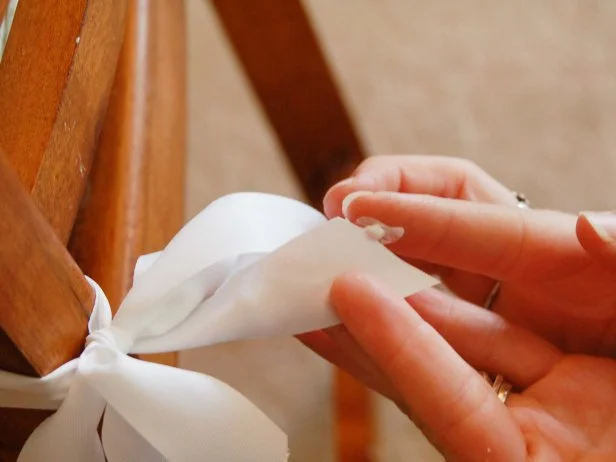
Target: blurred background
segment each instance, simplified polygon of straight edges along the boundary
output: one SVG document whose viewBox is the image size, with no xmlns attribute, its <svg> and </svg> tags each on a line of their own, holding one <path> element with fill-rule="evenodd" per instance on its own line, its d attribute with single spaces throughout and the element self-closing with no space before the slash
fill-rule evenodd
<svg viewBox="0 0 616 462">
<path fill-rule="evenodd" d="M 512 189 L 525 192 L 534 206 L 572 211 L 616 208 L 616 2 L 609 0 L 522 0 L 517 2 L 477 0 L 454 2 L 447 0 L 303 0 L 306 9 L 364 146 L 370 155 L 420 153 L 462 156 L 473 160 Z M 210 4 L 202 0 L 188 0 L 189 60 L 189 144 L 187 217 L 193 216 L 217 195 L 239 190 L 265 191 L 301 198 L 301 193 L 272 131 L 238 63 Z M 283 339 L 222 346 L 181 354 L 181 366 L 207 372 L 225 380 L 252 399 L 286 431 L 290 439 L 291 461 L 334 461 L 332 369 L 291 339 Z M 416 430 L 383 400 L 376 400 L 376 441 L 369 459 L 380 462 L 441 460 Z"/>
</svg>

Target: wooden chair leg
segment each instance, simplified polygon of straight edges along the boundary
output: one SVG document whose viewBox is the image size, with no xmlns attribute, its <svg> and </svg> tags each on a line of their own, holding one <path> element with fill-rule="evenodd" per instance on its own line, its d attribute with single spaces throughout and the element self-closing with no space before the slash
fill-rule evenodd
<svg viewBox="0 0 616 462">
<path fill-rule="evenodd" d="M 343 102 L 308 18 L 299 0 L 263 0 L 248 2 L 241 0 L 212 0 L 213 5 L 255 92 L 285 152 L 311 203 L 320 209 L 323 195 L 331 185 L 351 172 L 364 158 L 363 149 Z"/>
<path fill-rule="evenodd" d="M 0 369 L 35 376 L 45 375 L 76 356 L 81 352 L 87 332 L 87 321 L 93 305 L 94 293 L 67 251 L 19 181 L 8 163 L 0 153 Z M 48 413 L 41 411 L 32 411 L 13 409 L 0 409 L 0 452 L 5 458 L 14 456 L 30 433 Z"/>
<path fill-rule="evenodd" d="M 260 0 L 256 2 L 246 2 L 242 0 L 212 0 L 220 20 L 256 94 L 310 202 L 320 209 L 324 194 L 331 185 L 351 173 L 364 158 L 364 151 L 307 16 L 299 0 Z M 373 437 L 373 420 L 370 394 L 367 389 L 342 372 L 337 370 L 334 388 L 338 461 L 343 462 L 367 462 Z"/>
<path fill-rule="evenodd" d="M 69 248 L 82 269 L 100 284 L 115 310 L 132 284 L 132 274 L 136 260 L 140 255 L 162 249 L 181 227 L 184 220 L 184 178 L 186 143 L 186 75 L 184 9 L 184 1 L 130 0 L 125 37 L 110 102 L 94 162 L 87 195 L 82 203 Z M 175 354 L 150 355 L 146 359 L 169 364 L 175 364 Z"/>
<path fill-rule="evenodd" d="M 17 175 L 46 219 L 64 244 L 68 241 L 83 191 L 106 108 L 124 32 L 126 0 L 20 0 L 0 66 L 0 146 Z"/>
</svg>

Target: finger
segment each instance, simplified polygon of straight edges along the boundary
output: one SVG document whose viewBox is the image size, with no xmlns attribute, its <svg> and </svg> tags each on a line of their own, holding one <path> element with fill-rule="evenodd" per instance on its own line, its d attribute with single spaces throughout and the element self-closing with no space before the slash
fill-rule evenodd
<svg viewBox="0 0 616 462">
<path fill-rule="evenodd" d="M 562 357 L 562 353 L 552 344 L 527 330 L 510 323 L 495 313 L 486 310 L 482 310 L 471 304 L 455 298 L 435 289 L 428 289 L 406 299 L 422 318 L 438 331 L 449 344 L 470 364 L 477 370 L 486 370 L 494 374 L 501 374 L 520 388 L 526 388 L 544 377 Z"/>
<path fill-rule="evenodd" d="M 342 216 L 342 200 L 351 193 L 358 191 L 384 191 L 431 195 L 442 197 L 509 205 L 515 205 L 516 201 L 510 191 L 472 162 L 464 159 L 440 156 L 402 155 L 378 156 L 369 158 L 359 166 L 350 178 L 337 184 L 330 189 L 324 199 L 324 210 L 328 217 Z"/>
<path fill-rule="evenodd" d="M 584 212 L 579 215 L 576 230 L 578 239 L 583 248 L 598 262 L 607 268 L 612 270 L 616 270 L 616 212 Z"/>
<path fill-rule="evenodd" d="M 354 222 L 362 222 L 363 217 L 371 217 L 391 226 L 404 228 L 404 236 L 388 248 L 405 258 L 416 258 L 433 263 L 487 276 L 499 280 L 543 278 L 564 278 L 588 266 L 591 260 L 580 246 L 575 235 L 575 217 L 557 212 L 529 210 L 419 195 L 392 193 L 376 193 L 356 198 L 348 207 L 348 218 Z"/>
<path fill-rule="evenodd" d="M 359 166 L 350 179 L 344 181 L 333 187 L 326 196 L 324 202 L 325 209 L 329 216 L 339 215 L 344 207 L 342 203 L 349 194 L 360 191 L 386 191 L 433 195 L 442 197 L 501 204 L 515 206 L 517 202 L 511 192 L 474 163 L 464 159 L 440 156 L 398 155 L 400 156 L 381 156 L 369 158 Z M 429 273 L 439 275 L 446 286 L 458 296 L 472 303 L 483 305 L 494 286 L 495 282 L 488 278 L 434 265 L 428 270 L 424 268 L 430 264 L 414 261 L 413 265 Z"/>
<path fill-rule="evenodd" d="M 298 340 L 314 352 L 329 362 L 345 371 L 371 389 L 395 401 L 400 399 L 392 384 L 386 379 L 382 373 L 348 333 L 344 336 L 333 334 L 326 329 L 297 335 Z M 346 330 L 342 325 L 340 327 Z"/>
<path fill-rule="evenodd" d="M 337 280 L 332 287 L 331 299 L 347 329 L 390 379 L 403 398 L 413 418 L 418 420 L 419 425 L 446 456 L 456 460 L 485 460 L 487 455 L 492 460 L 524 460 L 525 454 L 524 440 L 517 425 L 487 383 L 465 362 L 457 354 L 436 331 L 402 300 L 367 277 L 360 275 L 348 275 Z"/>
</svg>

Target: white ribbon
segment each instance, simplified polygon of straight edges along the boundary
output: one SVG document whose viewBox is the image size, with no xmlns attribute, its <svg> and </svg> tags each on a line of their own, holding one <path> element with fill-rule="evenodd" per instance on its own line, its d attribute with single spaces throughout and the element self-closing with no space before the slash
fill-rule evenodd
<svg viewBox="0 0 616 462">
<path fill-rule="evenodd" d="M 96 282 L 90 281 L 96 292 L 96 303 L 89 322 L 89 334 L 83 354 L 41 379 L 0 371 L 0 407 L 58 409 L 31 434 L 19 457 L 19 462 L 58 461 L 66 462 L 173 461 L 283 462 L 288 456 L 286 435 L 247 399 L 226 384 L 206 375 L 134 359 L 126 354 L 174 351 L 241 339 L 296 334 L 334 325 L 339 322 L 327 300 L 332 279 L 349 270 L 362 270 L 382 279 L 404 297 L 432 285 L 437 281 L 400 260 L 356 226 L 342 219 L 327 220 L 317 211 L 292 199 L 257 193 L 238 193 L 216 200 L 185 226 L 162 252 L 141 257 L 136 265 L 133 285 L 113 320 L 108 302 Z M 96 432 L 102 416 L 102 438 Z"/>
</svg>

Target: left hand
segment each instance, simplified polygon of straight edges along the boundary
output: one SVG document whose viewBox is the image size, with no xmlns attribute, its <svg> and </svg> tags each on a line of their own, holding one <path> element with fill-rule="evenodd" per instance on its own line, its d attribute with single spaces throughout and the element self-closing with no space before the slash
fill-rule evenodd
<svg viewBox="0 0 616 462">
<path fill-rule="evenodd" d="M 434 289 L 427 290 L 404 301 L 377 282 L 365 276 L 354 274 L 339 278 L 332 287 L 331 300 L 345 326 L 303 335 L 301 340 L 322 356 L 346 370 L 369 386 L 389 397 L 411 418 L 438 449 L 451 461 L 549 461 L 574 460 L 587 462 L 616 460 L 616 361 L 612 359 L 564 353 L 553 344 L 496 314 Z M 522 392 L 511 395 L 505 406 L 474 368 L 502 374 Z"/>
<path fill-rule="evenodd" d="M 388 247 L 399 256 L 427 271 L 438 275 L 446 286 L 459 297 L 481 306 L 497 280 L 502 283 L 500 292 L 491 309 L 506 319 L 544 337 L 566 352 L 616 355 L 616 214 L 571 215 L 547 210 L 522 210 L 516 207 L 513 194 L 477 166 L 464 160 L 431 156 L 380 156 L 369 159 L 361 165 L 352 177 L 334 186 L 327 194 L 324 203 L 327 216 L 340 215 L 343 197 L 354 191 L 369 190 L 375 193 L 355 198 L 348 207 L 347 218 L 354 222 L 361 217 L 375 218 L 388 225 L 404 227 L 405 233 L 401 240 Z M 605 239 L 596 225 L 611 218 L 614 236 Z"/>
</svg>

